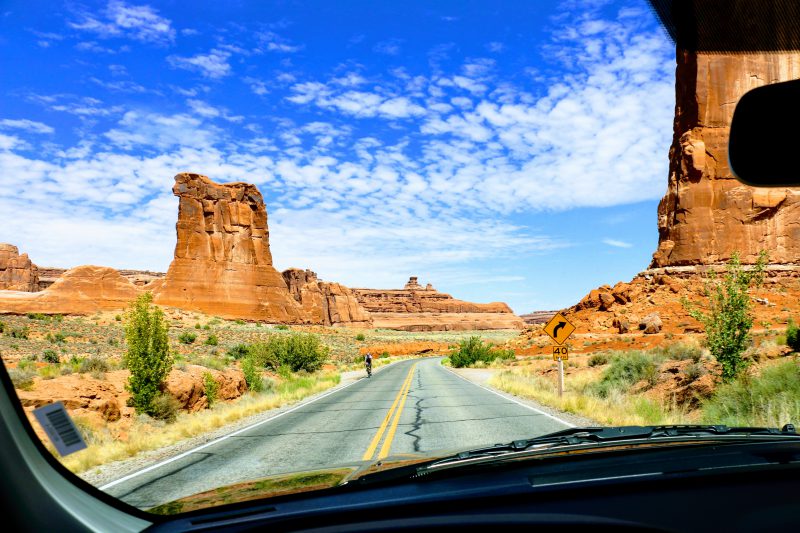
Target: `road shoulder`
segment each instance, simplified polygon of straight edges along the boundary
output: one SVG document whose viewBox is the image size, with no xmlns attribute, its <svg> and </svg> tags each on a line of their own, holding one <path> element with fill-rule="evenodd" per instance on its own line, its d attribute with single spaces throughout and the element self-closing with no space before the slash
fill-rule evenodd
<svg viewBox="0 0 800 533">
<path fill-rule="evenodd" d="M 447 370 L 473 383 L 499 395 L 542 412 L 552 417 L 568 423 L 576 427 L 601 426 L 600 422 L 578 415 L 558 410 L 530 399 L 514 395 L 490 386 L 488 383 L 492 376 L 502 370 L 486 368 L 485 369 L 471 368 L 454 368 L 442 366 Z"/>
</svg>

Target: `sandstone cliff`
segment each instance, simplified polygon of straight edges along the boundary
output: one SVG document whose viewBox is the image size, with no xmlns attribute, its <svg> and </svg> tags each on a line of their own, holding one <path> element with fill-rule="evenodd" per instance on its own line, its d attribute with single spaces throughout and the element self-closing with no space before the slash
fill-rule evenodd
<svg viewBox="0 0 800 533">
<path fill-rule="evenodd" d="M 266 209 L 261 194 L 254 185 L 243 183 L 218 184 L 199 174 L 181 173 L 176 176 L 173 193 L 180 198 L 177 228 L 177 241 L 174 258 L 163 281 L 153 281 L 154 301 L 159 304 L 178 307 L 228 318 L 243 318 L 282 323 L 304 323 L 308 320 L 300 305 L 290 294 L 282 276 L 273 266 L 270 251 Z"/>
<path fill-rule="evenodd" d="M 17 247 L 10 244 L 0 243 L 0 290 L 10 290 L 32 292 L 39 291 L 38 268 L 32 263 L 27 254 L 20 255 Z"/>
<path fill-rule="evenodd" d="M 371 316 L 358 301 L 355 295 L 349 288 L 337 283 L 319 281 L 315 273 L 309 270 L 289 269 L 282 273 L 284 279 L 292 296 L 297 301 L 313 323 L 329 326 L 343 325 L 368 328 L 373 326 Z"/>
<path fill-rule="evenodd" d="M 88 314 L 103 310 L 121 309 L 126 307 L 139 295 L 139 289 L 113 268 L 85 265 L 68 270 L 46 290 L 38 292 L 6 291 L 0 292 L 0 313 L 14 313 L 19 314 L 32 312 L 37 313 L 64 314 Z"/>
<path fill-rule="evenodd" d="M 739 251 L 745 264 L 754 262 L 760 249 L 767 249 L 772 264 L 796 263 L 800 257 L 800 189 L 755 189 L 739 183 L 732 175 L 728 165 L 727 148 L 730 122 L 738 99 L 750 89 L 766 84 L 800 78 L 800 53 L 724 54 L 700 54 L 677 51 L 676 100 L 673 142 L 670 151 L 668 189 L 658 208 L 659 244 L 650 267 L 720 263 L 726 261 L 733 251 Z M 771 154 L 765 153 L 760 157 L 769 158 Z"/>
<path fill-rule="evenodd" d="M 424 289 L 413 276 L 403 289 L 352 289 L 359 301 L 371 315 L 375 327 L 413 331 L 492 329 L 519 329 L 525 325 L 506 304 L 499 302 L 484 304 L 467 302 L 455 299 L 449 294 L 438 292 L 429 283 Z"/>
</svg>

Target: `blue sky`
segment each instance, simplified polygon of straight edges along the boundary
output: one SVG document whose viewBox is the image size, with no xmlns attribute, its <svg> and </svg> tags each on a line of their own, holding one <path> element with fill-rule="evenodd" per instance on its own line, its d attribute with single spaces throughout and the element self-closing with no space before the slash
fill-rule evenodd
<svg viewBox="0 0 800 533">
<path fill-rule="evenodd" d="M 657 243 L 656 206 L 666 187 L 674 101 L 674 50 L 644 1 L 539 2 L 525 1 L 161 2 L 49 2 L 7 1 L 0 4 L 0 242 L 14 242 L 39 265 L 68 267 L 85 264 L 166 271 L 174 251 L 177 202 L 170 191 L 176 172 L 203 172 L 218 182 L 242 180 L 257 184 L 267 203 L 275 267 L 309 267 L 323 278 L 355 287 L 400 287 L 411 274 L 457 297 L 474 301 L 507 301 L 517 313 L 569 306 L 595 286 L 628 279 L 647 266 Z"/>
</svg>

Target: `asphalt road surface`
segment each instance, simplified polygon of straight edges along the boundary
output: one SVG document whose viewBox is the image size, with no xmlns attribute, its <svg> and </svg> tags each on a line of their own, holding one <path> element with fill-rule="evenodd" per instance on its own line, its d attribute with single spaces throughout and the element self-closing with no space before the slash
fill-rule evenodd
<svg viewBox="0 0 800 533">
<path fill-rule="evenodd" d="M 396 363 L 318 400 L 150 469 L 102 487 L 106 492 L 140 508 L 147 508 L 209 489 L 275 474 L 333 467 L 400 453 L 463 449 L 541 435 L 566 428 L 567 424 L 466 381 L 440 365 L 440 358 Z"/>
</svg>

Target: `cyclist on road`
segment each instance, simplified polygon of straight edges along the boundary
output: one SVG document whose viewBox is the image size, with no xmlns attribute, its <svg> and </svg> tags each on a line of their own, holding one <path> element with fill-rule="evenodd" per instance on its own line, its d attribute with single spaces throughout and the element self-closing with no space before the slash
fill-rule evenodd
<svg viewBox="0 0 800 533">
<path fill-rule="evenodd" d="M 366 352 L 364 360 L 365 364 L 368 375 L 371 377 L 371 372 L 372 362 L 373 358 L 370 352 Z"/>
</svg>

